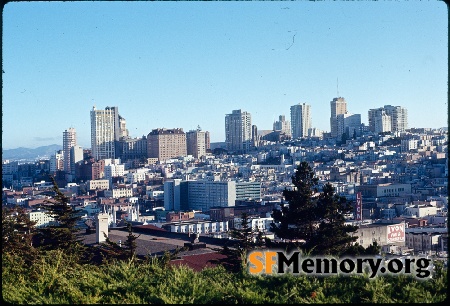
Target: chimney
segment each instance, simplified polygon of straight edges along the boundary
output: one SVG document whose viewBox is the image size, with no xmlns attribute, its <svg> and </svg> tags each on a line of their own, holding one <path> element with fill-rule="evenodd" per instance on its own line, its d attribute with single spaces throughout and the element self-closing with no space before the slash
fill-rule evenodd
<svg viewBox="0 0 450 306">
<path fill-rule="evenodd" d="M 104 236 L 104 232 L 108 238 L 108 214 L 106 213 L 100 213 L 97 215 L 96 222 L 96 242 L 99 243 L 106 241 L 106 239 Z"/>
</svg>

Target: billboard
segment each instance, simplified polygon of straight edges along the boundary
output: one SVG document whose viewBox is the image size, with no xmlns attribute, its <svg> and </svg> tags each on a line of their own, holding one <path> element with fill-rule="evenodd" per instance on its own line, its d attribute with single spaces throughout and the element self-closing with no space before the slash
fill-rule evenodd
<svg viewBox="0 0 450 306">
<path fill-rule="evenodd" d="M 356 195 L 356 213 L 355 220 L 360 221 L 362 220 L 362 197 L 361 192 L 358 192 Z"/>
<path fill-rule="evenodd" d="M 398 224 L 392 225 L 388 225 L 387 228 L 387 243 L 404 242 L 405 242 L 405 225 L 404 223 L 400 223 Z"/>
</svg>

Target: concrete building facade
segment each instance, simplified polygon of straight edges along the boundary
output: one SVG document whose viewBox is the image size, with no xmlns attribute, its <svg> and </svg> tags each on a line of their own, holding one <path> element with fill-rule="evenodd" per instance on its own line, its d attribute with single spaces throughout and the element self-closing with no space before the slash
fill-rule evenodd
<svg viewBox="0 0 450 306">
<path fill-rule="evenodd" d="M 240 110 L 233 110 L 231 114 L 227 114 L 225 117 L 225 126 L 226 146 L 228 151 L 240 153 L 245 153 L 249 151 L 252 143 L 252 133 L 251 114 L 245 111 Z"/>
<path fill-rule="evenodd" d="M 335 138 L 339 136 L 338 135 L 337 116 L 343 114 L 347 113 L 347 103 L 343 97 L 338 97 L 333 99 L 330 103 L 330 107 L 331 111 L 330 121 L 331 137 Z"/>
<path fill-rule="evenodd" d="M 291 120 L 292 138 L 296 139 L 308 136 L 308 131 L 311 127 L 311 106 L 305 103 L 301 104 L 291 106 L 290 109 Z"/>
<path fill-rule="evenodd" d="M 150 132 L 147 136 L 147 150 L 148 158 L 157 158 L 161 161 L 164 161 L 173 158 L 187 155 L 186 138 L 186 134 L 184 133 L 182 128 L 168 129 L 163 128 L 161 129 L 155 129 Z"/>
</svg>

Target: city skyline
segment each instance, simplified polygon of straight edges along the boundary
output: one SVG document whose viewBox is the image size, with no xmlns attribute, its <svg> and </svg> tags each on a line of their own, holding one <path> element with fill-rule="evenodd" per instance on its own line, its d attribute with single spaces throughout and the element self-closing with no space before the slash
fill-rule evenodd
<svg viewBox="0 0 450 306">
<path fill-rule="evenodd" d="M 125 119 L 130 137 L 141 137 L 158 128 L 181 128 L 185 131 L 196 130 L 198 126 L 210 133 L 211 142 L 225 142 L 225 116 L 234 110 L 241 109 L 251 114 L 252 122 L 260 130 L 271 130 L 274 122 L 283 114 L 290 121 L 290 107 L 302 103 L 311 105 L 311 127 L 330 132 L 330 101 L 337 97 L 345 98 L 349 113 L 360 114 L 362 123 L 368 125 L 368 111 L 388 105 L 400 106 L 408 109 L 408 127 L 438 128 L 447 126 L 447 56 L 448 50 L 447 5 L 443 2 L 307 2 L 207 2 L 174 2 L 9 2 L 3 9 L 3 31 L 2 148 L 7 149 L 22 147 L 32 148 L 52 144 L 63 144 L 63 131 L 73 127 L 77 133 L 77 145 L 90 149 L 90 110 L 116 106 Z"/>
</svg>

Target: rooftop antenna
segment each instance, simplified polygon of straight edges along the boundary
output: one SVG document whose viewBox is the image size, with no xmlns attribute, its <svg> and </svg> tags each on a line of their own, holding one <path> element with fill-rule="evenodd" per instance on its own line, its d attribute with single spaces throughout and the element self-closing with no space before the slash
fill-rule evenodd
<svg viewBox="0 0 450 306">
<path fill-rule="evenodd" d="M 337 97 L 339 97 L 338 83 L 338 77 L 337 80 Z"/>
</svg>

